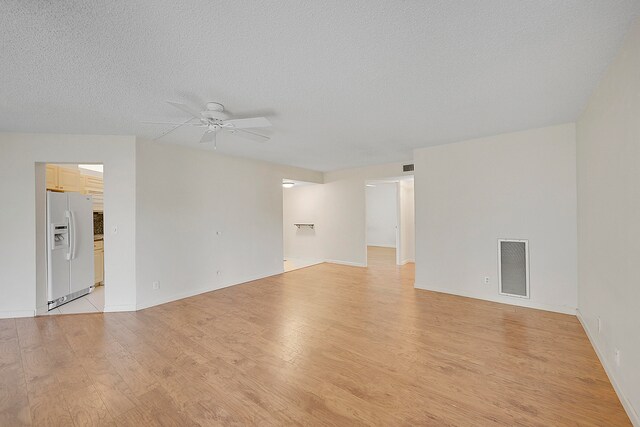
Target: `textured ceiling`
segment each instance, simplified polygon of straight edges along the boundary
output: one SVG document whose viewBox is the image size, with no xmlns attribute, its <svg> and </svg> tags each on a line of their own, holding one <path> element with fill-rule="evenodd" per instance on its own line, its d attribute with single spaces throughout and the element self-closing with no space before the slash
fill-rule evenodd
<svg viewBox="0 0 640 427">
<path fill-rule="evenodd" d="M 207 101 L 219 101 L 238 117 L 266 114 L 274 125 L 269 143 L 260 144 L 230 136 L 219 140 L 218 151 L 324 171 L 409 159 L 413 148 L 575 120 L 640 9 L 640 2 L 633 0 L 551 0 L 401 1 L 365 0 L 311 1 L 232 0 L 228 1 L 17 1 L 1 1 L 0 23 L 0 131 L 106 134 L 133 134 L 153 139 L 167 129 L 139 123 L 146 120 L 184 120 L 188 116 L 163 102 L 170 99 L 200 107 Z M 186 128 L 158 141 L 198 146 L 199 130 Z"/>
</svg>

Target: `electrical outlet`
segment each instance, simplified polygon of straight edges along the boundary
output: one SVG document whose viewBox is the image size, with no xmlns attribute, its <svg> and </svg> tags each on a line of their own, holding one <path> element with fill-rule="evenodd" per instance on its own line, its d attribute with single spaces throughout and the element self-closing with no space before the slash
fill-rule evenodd
<svg viewBox="0 0 640 427">
<path fill-rule="evenodd" d="M 614 352 L 614 357 L 615 363 L 617 367 L 620 367 L 621 361 L 621 356 L 620 351 L 619 349 L 615 349 Z"/>
<path fill-rule="evenodd" d="M 483 283 L 486 284 L 490 284 L 490 277 L 484 277 Z"/>
<path fill-rule="evenodd" d="M 115 225 L 113 226 L 112 227 L 112 234 L 117 234 L 118 232 L 118 227 L 119 226 Z"/>
<path fill-rule="evenodd" d="M 597 323 L 598 333 L 601 333 L 602 331 L 602 321 L 600 317 L 597 318 Z"/>
<path fill-rule="evenodd" d="M 159 281 L 155 281 L 152 283 L 152 287 L 154 290 L 158 290 L 160 288 L 160 284 Z"/>
<path fill-rule="evenodd" d="M 222 273 L 222 271 L 218 270 L 217 273 L 217 275 L 221 275 Z"/>
</svg>

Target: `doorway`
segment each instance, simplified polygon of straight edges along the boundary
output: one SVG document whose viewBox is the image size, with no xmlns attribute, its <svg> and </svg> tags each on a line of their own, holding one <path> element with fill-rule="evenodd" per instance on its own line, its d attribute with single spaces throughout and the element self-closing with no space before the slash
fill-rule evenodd
<svg viewBox="0 0 640 427">
<path fill-rule="evenodd" d="M 44 231 L 46 243 L 46 251 L 43 255 L 46 259 L 46 302 L 42 314 L 52 315 L 57 314 L 95 313 L 104 311 L 105 302 L 104 257 L 104 169 L 102 164 L 84 164 L 46 163 L 45 168 L 46 197 L 44 203 L 37 206 L 38 212 L 37 217 L 44 221 Z"/>
<path fill-rule="evenodd" d="M 414 204 L 413 175 L 394 178 L 386 178 L 366 181 L 365 187 L 367 265 L 403 265 L 409 262 L 414 262 Z"/>
<path fill-rule="evenodd" d="M 318 264 L 324 261 L 322 234 L 323 220 L 321 216 L 322 208 L 322 184 L 287 179 L 283 179 L 283 270 L 287 272 Z"/>
</svg>

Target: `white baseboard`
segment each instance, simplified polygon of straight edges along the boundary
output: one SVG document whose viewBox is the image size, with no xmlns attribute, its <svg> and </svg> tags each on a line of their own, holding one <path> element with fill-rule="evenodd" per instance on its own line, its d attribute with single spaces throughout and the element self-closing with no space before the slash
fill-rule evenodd
<svg viewBox="0 0 640 427">
<path fill-rule="evenodd" d="M 215 284 L 176 293 L 148 301 L 139 303 L 134 310 L 140 310 L 190 297 L 204 293 L 242 284 L 261 279 L 284 273 L 282 271 L 278 271 L 271 274 L 246 278 L 239 282 L 224 284 Z"/>
<path fill-rule="evenodd" d="M 13 318 L 34 317 L 35 315 L 35 310 L 18 310 L 16 311 L 0 311 L 0 319 Z"/>
<path fill-rule="evenodd" d="M 367 243 L 367 247 L 376 247 L 391 248 L 395 249 L 396 247 L 396 245 L 394 244 L 390 245 L 386 244 L 381 244 Z"/>
<path fill-rule="evenodd" d="M 8 311 L 0 311 L 0 319 L 9 318 L 14 318 L 33 317 L 37 316 L 46 315 L 48 311 L 46 307 L 44 309 L 40 308 L 36 310 L 30 310 Z M 128 305 L 104 306 L 104 312 L 112 312 L 135 311 L 137 306 L 130 304 L 132 305 Z"/>
<path fill-rule="evenodd" d="M 454 290 L 446 288 L 441 288 L 430 286 L 424 286 L 414 282 L 414 288 L 425 290 L 454 295 L 494 302 L 504 304 L 536 309 L 572 315 L 576 315 L 576 308 L 572 307 L 534 302 L 528 299 L 503 297 L 497 295 L 494 297 L 488 297 L 483 295 L 479 295 L 468 292 L 458 290 Z"/>
<path fill-rule="evenodd" d="M 163 304 L 164 304 L 190 297 L 204 293 L 209 292 L 227 287 L 232 285 L 223 285 L 221 286 L 211 285 L 173 294 L 154 299 L 149 301 L 138 303 L 135 310 L 140 310 Z"/>
<path fill-rule="evenodd" d="M 127 304 L 125 305 L 113 305 L 105 306 L 103 311 L 106 312 L 119 312 L 136 311 L 136 305 L 132 304 Z"/>
<path fill-rule="evenodd" d="M 640 427 L 640 417 L 633 407 L 631 403 L 627 398 L 619 385 L 615 375 L 615 371 L 606 357 L 604 357 L 603 351 L 599 345 L 595 333 L 594 335 L 583 317 L 579 309 L 578 308 L 576 315 L 582 325 L 584 330 L 602 365 L 615 391 L 632 423 L 636 427 Z"/>
<path fill-rule="evenodd" d="M 323 259 L 314 259 L 316 258 L 311 259 L 299 258 L 289 257 L 285 257 L 285 261 L 293 263 L 302 265 L 305 267 L 320 264 L 325 262 L 325 260 Z"/>
<path fill-rule="evenodd" d="M 349 266 L 362 267 L 367 267 L 367 263 L 359 263 L 347 261 L 335 260 L 328 259 L 324 262 L 329 263 L 343 265 Z"/>
<path fill-rule="evenodd" d="M 400 265 L 404 265 L 408 263 L 415 263 L 415 259 L 411 258 L 412 259 L 406 259 L 401 261 Z"/>
</svg>

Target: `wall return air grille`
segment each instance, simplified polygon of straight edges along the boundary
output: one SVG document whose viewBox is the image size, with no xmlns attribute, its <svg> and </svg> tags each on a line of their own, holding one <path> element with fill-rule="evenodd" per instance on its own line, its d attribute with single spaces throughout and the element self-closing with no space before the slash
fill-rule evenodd
<svg viewBox="0 0 640 427">
<path fill-rule="evenodd" d="M 529 249 L 527 240 L 498 239 L 498 259 L 500 294 L 510 296 L 524 298 L 529 298 Z"/>
</svg>

